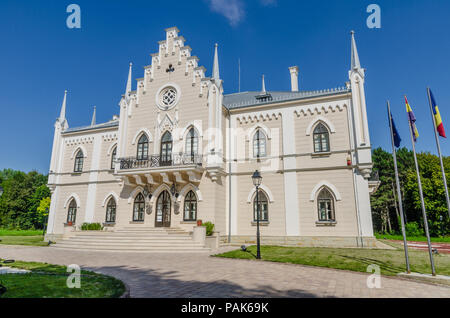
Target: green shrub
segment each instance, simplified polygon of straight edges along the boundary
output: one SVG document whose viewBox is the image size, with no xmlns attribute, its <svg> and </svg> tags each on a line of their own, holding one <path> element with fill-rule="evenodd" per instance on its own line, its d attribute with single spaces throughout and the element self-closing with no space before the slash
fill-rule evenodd
<svg viewBox="0 0 450 318">
<path fill-rule="evenodd" d="M 212 236 L 214 229 L 215 225 L 213 223 L 209 222 L 206 222 L 201 225 L 206 227 L 206 235 L 208 236 Z"/>
<path fill-rule="evenodd" d="M 103 226 L 99 223 L 83 223 L 81 227 L 81 230 L 84 231 L 99 231 L 103 230 Z"/>
<path fill-rule="evenodd" d="M 406 235 L 414 237 L 423 236 L 424 234 L 423 230 L 422 230 L 417 222 L 410 222 L 412 223 L 407 223 L 405 226 Z"/>
</svg>

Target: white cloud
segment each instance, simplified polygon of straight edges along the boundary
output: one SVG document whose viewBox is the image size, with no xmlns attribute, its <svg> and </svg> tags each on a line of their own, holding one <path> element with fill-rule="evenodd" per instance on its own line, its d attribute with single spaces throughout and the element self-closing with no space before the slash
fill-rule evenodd
<svg viewBox="0 0 450 318">
<path fill-rule="evenodd" d="M 207 0 L 209 3 L 210 9 L 214 12 L 218 13 L 224 16 L 229 22 L 232 26 L 236 26 L 243 18 L 245 14 L 244 6 L 242 0 Z M 263 0 L 266 1 L 268 0 Z"/>
</svg>

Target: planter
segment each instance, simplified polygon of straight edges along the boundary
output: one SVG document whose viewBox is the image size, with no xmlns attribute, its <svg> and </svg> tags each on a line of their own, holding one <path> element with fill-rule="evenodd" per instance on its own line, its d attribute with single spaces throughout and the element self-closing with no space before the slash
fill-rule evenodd
<svg viewBox="0 0 450 318">
<path fill-rule="evenodd" d="M 197 220 L 197 226 L 202 226 L 203 223 L 202 220 Z"/>
<path fill-rule="evenodd" d="M 73 226 L 73 222 L 69 222 L 68 221 L 67 226 Z"/>
</svg>

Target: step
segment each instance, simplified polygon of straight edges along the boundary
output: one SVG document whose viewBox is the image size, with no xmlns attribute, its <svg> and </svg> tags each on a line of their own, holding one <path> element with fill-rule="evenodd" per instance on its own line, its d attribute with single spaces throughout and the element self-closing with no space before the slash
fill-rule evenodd
<svg viewBox="0 0 450 318">
<path fill-rule="evenodd" d="M 128 249 L 104 248 L 100 248 L 90 247 L 86 248 L 82 247 L 74 247 L 56 246 L 56 245 L 51 248 L 67 250 L 88 251 L 100 251 L 109 252 L 132 253 L 159 253 L 163 254 L 176 253 L 209 253 L 212 251 L 208 248 L 194 249 L 190 248 L 176 249 L 171 249 L 163 248 L 165 249 L 154 248 L 150 248 Z"/>
<path fill-rule="evenodd" d="M 71 237 L 64 240 L 73 241 L 85 242 L 100 241 L 123 242 L 150 242 L 148 243 L 161 241 L 170 242 L 192 242 L 192 237 L 150 237 L 135 239 L 137 238 L 132 238 L 102 237 Z"/>
<path fill-rule="evenodd" d="M 69 249 L 94 250 L 121 250 L 119 251 L 128 250 L 137 250 L 135 251 L 144 250 L 168 250 L 166 251 L 175 250 L 210 250 L 202 246 L 178 246 L 174 247 L 168 246 L 110 246 L 106 245 L 104 246 L 94 245 L 90 245 L 76 246 L 64 244 L 56 244 L 51 246 L 54 248 L 65 248 Z"/>
<path fill-rule="evenodd" d="M 191 237 L 190 235 L 186 234 L 178 234 L 156 233 L 115 233 L 112 232 L 108 233 L 88 233 L 84 234 L 80 233 L 77 233 L 69 237 L 120 237 L 124 238 L 131 237 L 136 238 L 143 237 L 141 238 L 150 237 Z"/>
<path fill-rule="evenodd" d="M 86 243 L 80 244 L 76 242 L 65 242 L 54 245 L 56 246 L 61 245 L 75 247 L 97 247 L 126 248 L 142 247 L 147 248 L 180 248 L 184 247 L 191 248 L 202 248 L 205 246 L 198 244 L 181 244 L 177 243 L 171 244 L 164 243 L 150 244 L 141 244 L 137 243 L 133 244 L 123 244 L 99 242 L 93 243 Z"/>
</svg>

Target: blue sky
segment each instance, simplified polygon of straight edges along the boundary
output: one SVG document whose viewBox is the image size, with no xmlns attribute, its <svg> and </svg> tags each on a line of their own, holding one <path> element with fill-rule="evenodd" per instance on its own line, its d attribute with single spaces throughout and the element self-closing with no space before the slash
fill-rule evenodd
<svg viewBox="0 0 450 318">
<path fill-rule="evenodd" d="M 71 127 L 90 124 L 93 106 L 97 105 L 97 122 L 107 121 L 120 111 L 117 105 L 125 87 L 129 61 L 133 62 L 134 79 L 143 76 L 143 66 L 150 64 L 150 54 L 158 51 L 157 42 L 165 38 L 164 27 L 177 26 L 210 75 L 214 43 L 219 43 L 221 71 L 226 93 L 236 92 L 238 88 L 237 62 L 240 57 L 242 71 L 241 90 L 259 90 L 261 86 L 261 75 L 265 73 L 267 90 L 290 90 L 289 66 L 298 65 L 300 69 L 300 90 L 326 89 L 344 85 L 347 80 L 350 61 L 350 31 L 355 30 L 361 63 L 366 69 L 366 94 L 372 145 L 390 149 L 389 134 L 386 118 L 386 99 L 390 99 L 396 124 L 403 139 L 403 145 L 410 146 L 403 95 L 407 94 L 418 120 L 417 125 L 421 136 L 417 147 L 419 151 L 437 152 L 426 93 L 427 84 L 432 88 L 440 108 L 445 127 L 450 136 L 450 38 L 448 38 L 450 1 L 399 0 L 345 1 L 234 0 L 144 1 L 101 0 L 91 1 L 78 0 L 18 1 L 2 0 L 0 4 L 0 37 L 2 41 L 0 56 L 0 150 L 0 169 L 11 168 L 28 171 L 34 169 L 47 174 L 49 166 L 53 134 L 53 125 L 59 111 L 65 89 L 69 90 L 67 116 Z M 66 6 L 76 2 L 81 8 L 81 30 L 68 29 L 66 25 Z M 368 29 L 366 7 L 375 2 L 381 7 L 381 29 Z M 450 141 L 441 139 L 441 146 L 445 155 L 450 155 Z"/>
</svg>

